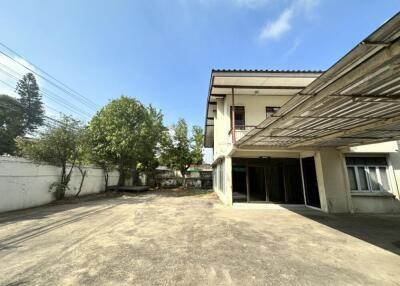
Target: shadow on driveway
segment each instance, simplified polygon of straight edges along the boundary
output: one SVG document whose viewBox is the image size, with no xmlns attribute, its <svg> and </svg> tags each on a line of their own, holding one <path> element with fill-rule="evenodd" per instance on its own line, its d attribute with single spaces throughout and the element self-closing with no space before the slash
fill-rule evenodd
<svg viewBox="0 0 400 286">
<path fill-rule="evenodd" d="M 314 210 L 301 210 L 289 209 L 293 212 L 319 223 L 374 245 L 396 254 L 400 256 L 400 215 L 396 214 L 329 214 Z"/>
<path fill-rule="evenodd" d="M 147 193 L 158 195 L 156 196 L 171 197 L 180 197 L 195 196 L 208 195 L 214 192 L 212 190 L 204 189 L 182 189 L 176 188 L 178 189 L 166 189 L 151 191 Z"/>
<path fill-rule="evenodd" d="M 94 210 L 85 211 L 68 217 L 67 219 L 63 219 L 57 220 L 39 227 L 33 228 L 29 228 L 28 230 L 20 232 L 14 235 L 11 235 L 1 240 L 0 241 L 0 251 L 4 249 L 16 248 L 18 244 L 33 238 L 44 234 L 56 229 L 60 228 L 69 224 L 77 222 L 89 216 L 95 215 L 101 212 L 103 212 L 115 207 L 116 205 L 112 206 L 101 207 Z M 42 219 L 47 216 L 53 212 L 49 211 L 45 216 L 41 216 Z"/>
</svg>

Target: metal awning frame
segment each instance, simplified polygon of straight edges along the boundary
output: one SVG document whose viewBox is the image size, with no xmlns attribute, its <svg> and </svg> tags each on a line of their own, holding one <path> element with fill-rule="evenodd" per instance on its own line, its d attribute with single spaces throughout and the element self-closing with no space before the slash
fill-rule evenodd
<svg viewBox="0 0 400 286">
<path fill-rule="evenodd" d="M 400 139 L 400 15 L 398 14 L 391 19 L 357 46 L 322 75 L 287 102 L 275 116 L 266 119 L 237 142 L 237 146 L 261 146 L 285 146 L 289 148 L 295 148 L 309 146 L 333 146 L 338 147 L 359 145 Z"/>
</svg>

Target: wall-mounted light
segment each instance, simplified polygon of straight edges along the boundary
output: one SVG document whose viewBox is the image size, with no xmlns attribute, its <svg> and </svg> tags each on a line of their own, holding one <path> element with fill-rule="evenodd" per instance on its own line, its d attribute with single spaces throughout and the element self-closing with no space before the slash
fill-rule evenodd
<svg viewBox="0 0 400 286">
<path fill-rule="evenodd" d="M 270 156 L 260 156 L 257 158 L 262 159 L 270 159 Z"/>
</svg>

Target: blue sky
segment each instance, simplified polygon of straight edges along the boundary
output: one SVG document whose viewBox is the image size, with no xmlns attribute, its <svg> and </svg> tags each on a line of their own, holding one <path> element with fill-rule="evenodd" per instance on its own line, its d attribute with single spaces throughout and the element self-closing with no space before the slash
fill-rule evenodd
<svg viewBox="0 0 400 286">
<path fill-rule="evenodd" d="M 3 0 L 0 27 L 1 42 L 14 49 L 30 61 L 100 105 L 123 94 L 135 97 L 147 104 L 151 103 L 163 110 L 166 125 L 172 124 L 181 116 L 191 124 L 203 125 L 206 99 L 211 68 L 284 69 L 326 69 L 364 38 L 400 9 L 400 1 L 390 0 L 237 0 L 161 0 L 125 1 L 76 0 L 38 1 L 25 0 L 7 1 Z M 64 111 L 62 107 L 53 105 L 57 110 Z"/>
</svg>

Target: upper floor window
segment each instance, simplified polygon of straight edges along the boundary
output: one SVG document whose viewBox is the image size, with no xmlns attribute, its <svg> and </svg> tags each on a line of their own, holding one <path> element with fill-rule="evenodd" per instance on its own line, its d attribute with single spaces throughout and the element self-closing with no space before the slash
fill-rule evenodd
<svg viewBox="0 0 400 286">
<path fill-rule="evenodd" d="M 245 129 L 245 110 L 244 106 L 235 106 L 235 129 Z M 231 129 L 232 127 L 232 107 L 231 105 L 230 111 L 230 115 L 231 121 L 230 119 L 231 125 Z"/>
<path fill-rule="evenodd" d="M 388 176 L 387 171 L 387 162 L 385 157 L 346 157 L 346 162 L 350 186 L 352 191 L 365 191 L 369 192 L 376 191 L 389 191 L 390 189 Z"/>
<path fill-rule="evenodd" d="M 267 118 L 271 116 L 278 111 L 279 111 L 280 107 L 268 107 L 267 105 L 266 110 L 266 116 Z"/>
</svg>

